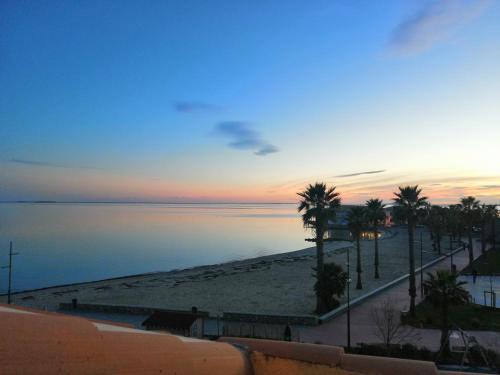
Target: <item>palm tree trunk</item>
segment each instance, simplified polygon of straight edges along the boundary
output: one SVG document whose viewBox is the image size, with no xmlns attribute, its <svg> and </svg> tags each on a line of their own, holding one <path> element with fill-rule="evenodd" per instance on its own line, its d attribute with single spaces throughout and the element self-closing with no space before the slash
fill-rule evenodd
<svg viewBox="0 0 500 375">
<path fill-rule="evenodd" d="M 473 258 L 473 247 L 472 232 L 472 228 L 473 227 L 469 226 L 468 233 L 468 242 L 469 260 L 469 265 L 472 266 Z"/>
<path fill-rule="evenodd" d="M 492 248 L 495 249 L 496 249 L 496 230 L 495 223 L 496 219 L 494 217 L 492 220 L 491 236 L 492 234 Z"/>
<path fill-rule="evenodd" d="M 486 223 L 483 223 L 481 229 L 481 253 L 484 254 L 486 249 Z"/>
<path fill-rule="evenodd" d="M 356 289 L 362 289 L 361 274 L 362 271 L 361 266 L 361 255 L 360 242 L 360 238 L 359 233 L 356 237 L 357 253 L 357 282 Z"/>
<path fill-rule="evenodd" d="M 410 315 L 415 318 L 415 299 L 416 295 L 415 274 L 415 267 L 414 244 L 414 233 L 415 227 L 413 221 L 413 219 L 409 219 L 408 222 L 409 251 L 409 285 L 410 307 Z"/>
<path fill-rule="evenodd" d="M 318 275 L 322 273 L 324 268 L 324 250 L 323 252 L 324 245 L 323 241 L 318 240 L 316 243 L 317 266 L 317 271 Z"/>
<path fill-rule="evenodd" d="M 374 274 L 375 279 L 379 279 L 380 278 L 379 271 L 379 256 L 378 237 L 378 229 L 376 225 L 374 228 L 374 235 L 375 255 L 374 263 L 375 271 L 375 276 Z"/>
<path fill-rule="evenodd" d="M 430 237 L 432 245 L 433 251 L 436 251 L 437 250 L 436 245 L 436 239 L 435 234 L 434 236 L 432 229 L 430 232 Z"/>
<path fill-rule="evenodd" d="M 438 254 L 441 255 L 441 233 L 438 233 L 437 236 L 437 246 Z"/>
<path fill-rule="evenodd" d="M 442 301 L 442 318 L 441 337 L 440 342 L 441 346 L 441 350 L 445 358 L 449 356 L 450 352 L 450 348 L 449 344 L 448 335 L 449 330 L 448 323 L 448 302 L 446 301 Z"/>
<path fill-rule="evenodd" d="M 316 252 L 317 258 L 316 275 L 317 281 L 322 280 L 322 276 L 324 268 L 324 253 L 323 249 L 324 245 L 323 238 L 323 234 L 321 230 L 316 232 L 317 233 L 316 242 Z M 326 304 L 321 295 L 322 294 L 316 291 L 316 311 L 319 313 L 323 313 L 326 308 Z"/>
</svg>

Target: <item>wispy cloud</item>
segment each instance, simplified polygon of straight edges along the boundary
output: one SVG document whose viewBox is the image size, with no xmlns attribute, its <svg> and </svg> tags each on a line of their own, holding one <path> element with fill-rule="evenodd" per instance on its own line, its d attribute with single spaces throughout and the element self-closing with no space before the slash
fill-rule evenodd
<svg viewBox="0 0 500 375">
<path fill-rule="evenodd" d="M 363 175 L 366 175 L 382 173 L 386 171 L 387 170 L 375 170 L 371 171 L 367 171 L 354 173 L 348 174 L 344 174 L 333 176 L 338 178 L 351 177 Z"/>
<path fill-rule="evenodd" d="M 425 2 L 418 11 L 399 24 L 392 33 L 389 43 L 389 53 L 396 56 L 409 56 L 418 54 L 431 49 L 436 45 L 449 39 L 460 29 L 481 15 L 488 6 L 492 4 L 492 0 L 433 0 Z"/>
<path fill-rule="evenodd" d="M 230 140 L 229 141 L 226 146 L 240 150 L 251 150 L 255 155 L 264 156 L 273 153 L 279 152 L 279 148 L 262 139 L 261 135 L 255 130 L 250 127 L 247 123 L 238 121 L 229 121 L 218 123 L 213 130 L 213 134 Z"/>
<path fill-rule="evenodd" d="M 32 160 L 26 159 L 11 158 L 7 160 L 10 163 L 38 167 L 64 168 L 75 169 L 99 169 L 99 168 L 87 166 L 73 165 L 55 163 L 49 162 Z"/>
<path fill-rule="evenodd" d="M 192 101 L 178 101 L 173 104 L 174 108 L 177 112 L 187 114 L 205 112 L 213 112 L 220 111 L 221 107 L 211 104 L 202 102 Z"/>
<path fill-rule="evenodd" d="M 494 184 L 492 185 L 484 185 L 479 188 L 483 189 L 500 189 L 500 185 L 496 185 Z"/>
</svg>

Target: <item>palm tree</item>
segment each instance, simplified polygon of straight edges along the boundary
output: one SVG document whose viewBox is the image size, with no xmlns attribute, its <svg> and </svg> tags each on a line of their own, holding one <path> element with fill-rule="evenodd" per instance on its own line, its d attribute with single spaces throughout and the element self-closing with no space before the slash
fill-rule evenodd
<svg viewBox="0 0 500 375">
<path fill-rule="evenodd" d="M 499 217 L 500 212 L 499 211 L 495 205 L 488 205 L 488 211 L 489 221 L 491 226 L 490 235 L 491 240 L 491 245 L 492 249 L 496 249 L 496 223 Z"/>
<path fill-rule="evenodd" d="M 441 241 L 443 232 L 445 228 L 445 209 L 441 206 L 431 205 L 427 213 L 427 216 L 425 222 L 427 225 L 432 236 L 432 242 L 434 250 L 437 250 L 438 254 L 441 254 Z"/>
<path fill-rule="evenodd" d="M 424 286 L 428 293 L 428 297 L 433 304 L 441 308 L 441 349 L 445 354 L 449 354 L 449 342 L 448 338 L 449 326 L 448 317 L 449 305 L 454 304 L 467 303 L 469 300 L 469 294 L 462 286 L 467 283 L 463 281 L 457 281 L 457 275 L 447 270 L 438 270 L 435 275 L 428 273 L 428 279 L 424 281 Z"/>
<path fill-rule="evenodd" d="M 356 206 L 351 208 L 348 214 L 347 219 L 348 223 L 348 227 L 352 235 L 356 241 L 357 255 L 357 280 L 356 289 L 362 289 L 361 272 L 362 274 L 361 259 L 360 239 L 362 231 L 366 228 L 367 219 L 366 218 L 366 211 L 365 207 L 360 206 Z"/>
<path fill-rule="evenodd" d="M 416 223 L 421 210 L 428 204 L 427 198 L 420 195 L 422 191 L 417 185 L 413 186 L 399 187 L 399 192 L 393 194 L 395 195 L 394 201 L 401 209 L 401 213 L 406 219 L 408 226 L 409 252 L 409 276 L 410 315 L 415 318 L 415 299 L 416 295 L 415 274 L 414 236 Z"/>
<path fill-rule="evenodd" d="M 489 214 L 488 205 L 484 204 L 483 204 L 478 207 L 478 217 L 481 228 L 481 253 L 484 254 L 486 249 L 486 227 L 488 223 L 489 219 Z"/>
<path fill-rule="evenodd" d="M 479 208 L 478 213 L 479 211 L 479 220 L 481 227 L 481 250 L 483 254 L 486 249 L 487 240 L 486 235 L 488 223 L 491 225 L 491 231 L 490 235 L 493 240 L 492 243 L 492 247 L 495 248 L 495 221 L 498 216 L 498 210 L 495 205 L 488 205 L 482 204 Z"/>
<path fill-rule="evenodd" d="M 378 279 L 380 277 L 379 272 L 379 258 L 378 235 L 378 226 L 385 224 L 386 215 L 384 209 L 385 205 L 384 205 L 382 200 L 378 199 L 369 199 L 366 203 L 366 209 L 367 219 L 368 223 L 372 226 L 373 230 L 374 238 L 374 251 L 375 249 L 374 257 L 375 279 Z"/>
<path fill-rule="evenodd" d="M 448 207 L 449 211 L 449 217 L 448 219 L 453 228 L 453 236 L 456 240 L 460 242 L 462 238 L 462 236 L 464 229 L 464 220 L 460 204 L 455 204 Z"/>
<path fill-rule="evenodd" d="M 445 231 L 447 234 L 449 238 L 449 249 L 450 253 L 452 252 L 453 248 L 453 239 L 456 232 L 456 225 L 457 227 L 456 220 L 457 220 L 455 215 L 450 206 L 443 208 L 444 225 Z"/>
<path fill-rule="evenodd" d="M 476 224 L 478 216 L 479 201 L 472 196 L 468 196 L 461 199 L 460 203 L 465 225 L 466 227 L 468 239 L 469 265 L 472 265 L 473 259 L 473 243 L 472 236 L 473 226 Z"/>
<path fill-rule="evenodd" d="M 323 249 L 324 243 L 324 237 L 327 230 L 328 221 L 335 219 L 336 211 L 340 206 L 340 194 L 335 191 L 335 187 L 327 188 L 326 184 L 322 183 L 315 183 L 314 185 L 310 184 L 304 191 L 297 193 L 301 198 L 298 208 L 298 212 L 303 212 L 302 217 L 303 224 L 305 228 L 312 229 L 314 236 L 313 240 L 316 244 L 317 265 L 316 270 L 316 275 L 317 281 L 321 280 L 321 276 L 324 268 L 324 253 Z M 320 293 L 316 293 L 317 300 L 316 307 L 316 311 L 320 313 L 325 311 L 326 305 L 322 298 Z"/>
</svg>

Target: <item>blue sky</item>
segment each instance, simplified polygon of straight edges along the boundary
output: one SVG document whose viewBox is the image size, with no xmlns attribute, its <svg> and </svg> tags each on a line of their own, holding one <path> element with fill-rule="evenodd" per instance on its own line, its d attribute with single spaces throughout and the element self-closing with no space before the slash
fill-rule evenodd
<svg viewBox="0 0 500 375">
<path fill-rule="evenodd" d="M 474 194 L 486 201 L 500 201 L 500 174 L 497 149 L 500 136 L 500 1 L 451 0 L 447 1 L 278 1 L 270 2 L 230 1 L 109 2 L 87 1 L 3 1 L 0 5 L 0 187 L 0 200 L 25 199 L 85 200 L 294 201 L 294 192 L 308 182 L 323 180 L 338 186 L 347 201 L 358 202 L 375 193 L 387 198 L 398 184 L 420 182 L 436 201 L 450 201 L 465 194 Z M 384 172 L 346 177 L 335 176 L 376 170 Z"/>
</svg>

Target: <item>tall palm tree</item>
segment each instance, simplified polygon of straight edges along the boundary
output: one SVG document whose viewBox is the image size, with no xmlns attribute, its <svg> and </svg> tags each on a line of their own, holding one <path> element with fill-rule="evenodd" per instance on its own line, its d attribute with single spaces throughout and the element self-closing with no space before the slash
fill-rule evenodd
<svg viewBox="0 0 500 375">
<path fill-rule="evenodd" d="M 303 212 L 302 219 L 304 227 L 312 230 L 314 235 L 314 241 L 316 245 L 317 264 L 316 271 L 317 281 L 321 280 L 321 276 L 324 268 L 324 237 L 327 230 L 328 221 L 334 219 L 337 211 L 340 206 L 341 199 L 339 193 L 335 192 L 335 187 L 327 188 L 326 184 L 322 183 L 315 183 L 314 185 L 310 184 L 304 191 L 297 193 L 302 199 L 299 201 L 298 211 Z M 324 312 L 326 305 L 322 298 L 320 293 L 316 293 L 317 301 L 315 310 L 319 313 Z"/>
<path fill-rule="evenodd" d="M 448 236 L 449 240 L 449 248 L 450 254 L 453 249 L 453 239 L 456 232 L 456 225 L 457 227 L 456 220 L 457 220 L 451 207 L 445 207 L 444 209 L 443 207 L 444 227 L 445 231 Z"/>
<path fill-rule="evenodd" d="M 366 216 L 366 211 L 365 207 L 360 206 L 352 207 L 348 213 L 347 219 L 348 223 L 348 227 L 352 235 L 356 241 L 357 257 L 357 280 L 356 289 L 362 289 L 361 272 L 362 274 L 361 258 L 360 239 L 362 231 L 366 228 L 367 219 Z"/>
<path fill-rule="evenodd" d="M 374 238 L 374 266 L 375 272 L 374 276 L 376 280 L 380 277 L 379 272 L 379 257 L 378 234 L 378 228 L 385 223 L 386 216 L 383 201 L 379 199 L 369 199 L 366 203 L 366 211 L 367 219 L 368 223 L 372 226 Z"/>
<path fill-rule="evenodd" d="M 409 251 L 409 281 L 410 311 L 410 316 L 415 317 L 415 299 L 416 295 L 415 272 L 414 236 L 416 224 L 421 211 L 428 205 L 427 197 L 421 195 L 422 190 L 416 185 L 414 186 L 399 187 L 399 192 L 393 194 L 395 195 L 394 201 L 401 209 L 401 214 L 406 218 L 408 229 Z"/>
<path fill-rule="evenodd" d="M 462 238 L 462 236 L 464 229 L 464 221 L 462 212 L 460 204 L 453 204 L 448 207 L 449 209 L 449 222 L 450 220 L 452 227 L 453 225 L 453 236 L 456 240 L 460 242 Z"/>
<path fill-rule="evenodd" d="M 495 247 L 494 239 L 495 233 L 495 221 L 498 216 L 498 210 L 495 205 L 490 205 L 482 204 L 479 208 L 478 212 L 479 220 L 481 227 L 481 250 L 483 254 L 486 250 L 486 246 L 488 239 L 486 235 L 488 225 L 491 225 L 491 231 L 490 235 L 493 240 L 492 243 L 492 247 Z"/>
<path fill-rule="evenodd" d="M 496 249 L 496 223 L 499 217 L 500 212 L 499 211 L 495 205 L 488 205 L 488 211 L 489 221 L 491 226 L 490 235 L 491 241 L 490 239 L 492 249 Z"/>
<path fill-rule="evenodd" d="M 432 236 L 433 246 L 434 250 L 437 250 L 438 254 L 441 254 L 441 241 L 443 233 L 445 229 L 445 210 L 443 207 L 432 205 L 428 210 L 425 222 L 430 231 Z"/>
<path fill-rule="evenodd" d="M 473 243 L 472 236 L 473 226 L 477 223 L 478 219 L 478 215 L 479 201 L 472 196 L 468 196 L 461 199 L 460 203 L 463 216 L 467 232 L 468 238 L 469 266 L 473 261 Z"/>
<path fill-rule="evenodd" d="M 445 354 L 449 354 L 449 342 L 448 338 L 449 326 L 448 317 L 449 305 L 454 304 L 467 303 L 469 300 L 469 294 L 462 286 L 467 283 L 463 281 L 457 281 L 457 275 L 447 270 L 437 270 L 435 275 L 428 272 L 428 279 L 424 281 L 424 286 L 428 292 L 428 296 L 433 304 L 441 308 L 441 349 Z"/>
<path fill-rule="evenodd" d="M 489 214 L 488 205 L 484 204 L 483 204 L 478 207 L 478 220 L 480 224 L 481 228 L 481 253 L 484 254 L 486 250 L 486 229 L 489 219 Z"/>
</svg>

